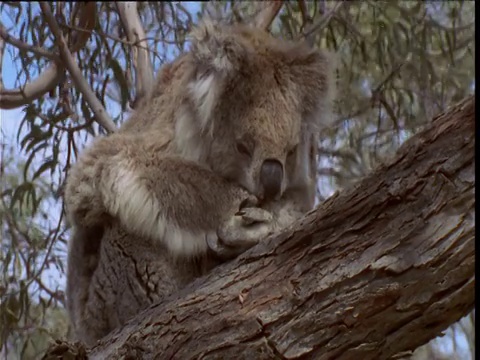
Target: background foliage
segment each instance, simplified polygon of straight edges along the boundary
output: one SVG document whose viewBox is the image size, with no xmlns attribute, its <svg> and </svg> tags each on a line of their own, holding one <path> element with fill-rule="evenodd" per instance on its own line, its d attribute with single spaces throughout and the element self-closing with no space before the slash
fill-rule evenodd
<svg viewBox="0 0 480 360">
<path fill-rule="evenodd" d="M 324 133 L 320 145 L 318 198 L 322 201 L 336 190 L 351 184 L 394 153 L 404 140 L 416 132 L 437 113 L 475 91 L 474 56 L 474 1 L 425 2 L 415 1 L 328 1 L 306 2 L 286 2 L 271 25 L 271 33 L 290 39 L 305 38 L 315 46 L 328 49 L 337 54 L 337 94 L 334 125 Z M 16 134 L 14 139 L 2 138 L 1 167 L 2 180 L 0 210 L 2 225 L 0 245 L 0 355 L 10 359 L 33 359 L 43 352 L 49 339 L 67 336 L 68 326 L 64 308 L 64 279 L 68 227 L 64 224 L 61 196 L 65 178 L 77 155 L 94 137 L 106 133 L 98 124 L 83 94 L 78 90 L 69 74 L 65 73 L 60 83 L 43 96 L 22 105 L 21 117 L 5 121 L 9 111 L 1 110 L 2 131 Z M 126 118 L 136 99 L 135 46 L 128 40 L 115 3 L 96 2 L 96 19 L 91 30 L 80 32 L 76 22 L 75 3 L 51 2 L 52 10 L 63 34 L 72 41 L 79 33 L 89 35 L 86 43 L 73 54 L 83 76 L 118 127 Z M 58 52 L 51 30 L 37 2 L 4 2 L 0 3 L 0 41 L 0 58 L 3 62 L 0 102 L 10 88 L 21 88 L 46 72 Z M 259 11 L 258 3 L 225 1 L 205 3 L 167 2 L 138 2 L 138 10 L 147 38 L 154 71 L 188 48 L 187 34 L 193 24 L 205 15 L 228 22 L 249 22 Z M 414 356 L 419 359 L 474 359 L 474 313 L 446 331 L 446 335 L 417 350 Z"/>
</svg>

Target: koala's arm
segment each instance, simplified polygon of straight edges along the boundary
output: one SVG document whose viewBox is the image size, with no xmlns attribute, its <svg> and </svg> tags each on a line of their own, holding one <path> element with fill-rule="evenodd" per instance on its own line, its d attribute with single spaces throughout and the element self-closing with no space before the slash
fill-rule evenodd
<svg viewBox="0 0 480 360">
<path fill-rule="evenodd" d="M 252 196 L 241 188 L 193 162 L 174 156 L 165 154 L 166 143 L 160 142 L 160 137 L 119 134 L 114 134 L 107 137 L 98 139 L 85 151 L 69 173 L 65 194 L 65 203 L 69 220 L 74 226 L 88 229 L 106 223 L 112 218 L 117 218 L 134 235 L 142 236 L 162 243 L 175 254 L 188 255 L 196 255 L 207 250 L 207 237 L 216 235 L 216 231 L 221 224 L 236 213 L 245 200 L 252 200 Z"/>
</svg>

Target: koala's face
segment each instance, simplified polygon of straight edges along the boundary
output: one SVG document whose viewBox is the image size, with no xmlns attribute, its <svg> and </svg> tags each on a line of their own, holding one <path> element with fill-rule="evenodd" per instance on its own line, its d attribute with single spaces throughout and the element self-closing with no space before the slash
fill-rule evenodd
<svg viewBox="0 0 480 360">
<path fill-rule="evenodd" d="M 190 99 L 193 106 L 197 124 L 205 142 L 208 146 L 206 161 L 213 171 L 240 184 L 259 198 L 265 200 L 279 199 L 289 184 L 286 169 L 302 169 L 306 166 L 291 166 L 291 164 L 309 163 L 309 147 L 306 143 L 321 122 L 325 106 L 329 101 L 330 69 L 326 56 L 301 44 L 294 44 L 273 38 L 261 30 L 241 26 L 220 28 L 208 23 L 194 30 L 191 54 L 192 68 L 188 85 Z"/>
<path fill-rule="evenodd" d="M 229 179 L 234 180 L 259 198 L 264 200 L 279 199 L 287 186 L 287 177 L 284 170 L 288 159 L 292 159 L 296 154 L 296 150 L 301 141 L 302 116 L 298 100 L 289 85 L 288 80 L 281 71 L 268 65 L 259 68 L 249 73 L 241 71 L 237 76 L 226 83 L 224 90 L 215 110 L 212 114 L 215 124 L 212 130 L 212 139 L 209 164 L 214 171 Z"/>
</svg>

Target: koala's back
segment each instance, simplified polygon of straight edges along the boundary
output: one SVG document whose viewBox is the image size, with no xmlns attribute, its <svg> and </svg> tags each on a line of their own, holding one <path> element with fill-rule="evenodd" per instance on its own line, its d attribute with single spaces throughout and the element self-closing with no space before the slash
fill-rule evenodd
<svg viewBox="0 0 480 360">
<path fill-rule="evenodd" d="M 133 236 L 123 229 L 120 224 L 115 223 L 103 230 L 103 234 L 97 250 L 98 258 L 92 261 L 91 268 L 86 263 L 78 267 L 77 261 L 84 261 L 89 256 L 81 256 L 81 252 L 86 249 L 76 249 L 75 256 L 70 259 L 69 265 L 78 269 L 88 269 L 88 273 L 80 274 L 76 271 L 68 271 L 69 276 L 67 289 L 68 303 L 77 339 L 84 342 L 88 345 L 92 345 L 98 340 L 149 306 L 176 292 L 184 286 L 216 264 L 214 260 L 203 259 L 203 263 L 199 263 L 194 260 L 188 261 L 175 261 L 161 245 L 155 246 L 147 240 L 139 237 Z"/>
<path fill-rule="evenodd" d="M 135 110 L 121 126 L 118 132 L 124 132 L 128 133 L 149 131 L 153 128 L 162 132 L 169 131 L 168 137 L 172 138 L 174 126 L 175 118 L 180 106 L 185 99 L 184 93 L 186 89 L 185 80 L 185 76 L 191 69 L 189 54 L 185 53 L 180 56 L 170 63 L 164 64 L 157 75 L 154 86 L 151 93 L 147 94 L 139 102 Z"/>
</svg>

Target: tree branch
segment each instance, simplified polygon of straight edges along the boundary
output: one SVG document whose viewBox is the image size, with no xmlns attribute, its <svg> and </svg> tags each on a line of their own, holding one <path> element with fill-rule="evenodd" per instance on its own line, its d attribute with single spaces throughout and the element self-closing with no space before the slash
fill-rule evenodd
<svg viewBox="0 0 480 360">
<path fill-rule="evenodd" d="M 39 4 L 46 20 L 54 36 L 59 49 L 61 58 L 69 72 L 75 85 L 85 98 L 95 116 L 96 121 L 108 131 L 111 132 L 116 132 L 116 127 L 114 123 L 107 113 L 103 106 L 91 89 L 87 82 L 83 77 L 81 71 L 69 50 L 65 39 L 52 13 L 48 2 L 39 2 Z"/>
<path fill-rule="evenodd" d="M 12 90 L 8 90 L 4 89 L 3 81 L 0 81 L 0 109 L 13 109 L 24 105 L 31 102 L 52 90 L 64 79 L 63 67 L 57 65 L 59 58 L 55 54 L 51 53 L 44 49 L 24 43 L 24 42 L 9 35 L 5 27 L 0 23 L 0 35 L 2 46 L 2 61 L 3 59 L 3 49 L 6 42 L 18 48 L 26 51 L 30 51 L 38 55 L 46 57 L 56 62 L 53 63 L 34 81 L 25 85 L 25 87 Z"/>
<path fill-rule="evenodd" d="M 270 1 L 266 2 L 258 2 L 263 8 L 257 15 L 253 21 L 253 26 L 257 27 L 266 31 L 268 29 L 280 10 L 283 4 L 283 1 Z"/>
<path fill-rule="evenodd" d="M 123 328 L 113 332 L 90 351 L 88 359 L 146 358 L 273 359 L 386 359 L 398 353 L 414 349 L 440 334 L 442 330 L 468 313 L 474 307 L 475 263 L 475 164 L 475 99 L 469 97 L 432 121 L 426 129 L 410 139 L 399 150 L 396 157 L 351 189 L 336 194 L 283 232 L 269 238 L 234 260 L 215 269 L 207 276 L 175 295 L 141 313 Z"/>
<path fill-rule="evenodd" d="M 1 100 L 1 94 L 4 86 L 3 83 L 3 78 L 2 74 L 3 70 L 3 60 L 5 48 L 5 42 L 1 36 L 0 39 L 0 102 Z M 1 27 L 1 23 L 0 25 Z"/>
<path fill-rule="evenodd" d="M 72 45 L 70 49 L 72 53 L 79 51 L 86 43 L 90 37 L 93 29 L 94 29 L 96 21 L 96 2 L 84 2 L 83 6 L 79 6 L 75 7 L 72 16 L 73 23 L 77 17 L 79 19 L 78 23 L 76 27 L 79 31 L 73 32 L 71 41 L 70 42 Z"/>
<path fill-rule="evenodd" d="M 343 0 L 335 4 L 335 5 L 328 13 L 323 15 L 317 22 L 313 23 L 312 24 L 310 20 L 310 25 L 305 27 L 302 32 L 302 33 L 297 40 L 305 39 L 310 46 L 313 46 L 314 40 L 314 33 L 320 31 L 326 27 L 331 19 L 335 14 L 345 3 Z"/>
<path fill-rule="evenodd" d="M 307 6 L 305 2 L 305 0 L 299 0 L 298 3 L 299 8 L 302 19 L 302 28 L 304 28 L 306 24 L 310 22 L 311 20 L 311 19 L 308 13 Z"/>
<path fill-rule="evenodd" d="M 149 55 L 147 38 L 138 13 L 136 2 L 117 2 L 116 4 L 121 20 L 129 41 L 133 46 L 134 55 L 133 60 L 136 78 L 136 96 L 135 103 L 138 104 L 140 100 L 152 91 L 154 82 L 154 77 L 152 64 Z"/>
<path fill-rule="evenodd" d="M 27 83 L 24 87 L 11 90 L 1 90 L 0 97 L 0 109 L 14 109 L 29 103 L 39 98 L 54 89 L 65 77 L 64 69 L 63 66 L 56 63 L 51 63 L 48 68 L 39 75 L 34 81 Z"/>
<path fill-rule="evenodd" d="M 19 39 L 15 38 L 8 33 L 6 28 L 0 23 L 0 37 L 7 43 L 14 46 L 19 49 L 26 51 L 29 51 L 35 54 L 49 59 L 53 61 L 58 61 L 59 59 L 58 55 L 54 54 L 47 50 L 40 47 L 28 44 Z"/>
<path fill-rule="evenodd" d="M 20 88 L 9 90 L 4 89 L 0 86 L 0 109 L 11 109 L 19 107 L 32 102 L 52 90 L 65 79 L 65 69 L 58 55 L 49 52 L 39 47 L 27 44 L 20 40 L 12 37 L 7 33 L 5 28 L 0 25 L 0 37 L 7 39 L 10 44 L 17 47 L 22 50 L 31 51 L 38 55 L 47 57 L 53 61 L 41 75 L 31 82 Z M 95 22 L 95 2 L 87 2 L 85 3 L 76 3 L 77 7 L 74 12 L 79 14 L 78 18 L 79 26 L 89 30 L 93 29 Z M 73 34 L 74 41 L 72 47 L 72 52 L 76 52 L 84 46 L 90 35 L 90 32 L 82 32 L 79 34 Z"/>
</svg>

